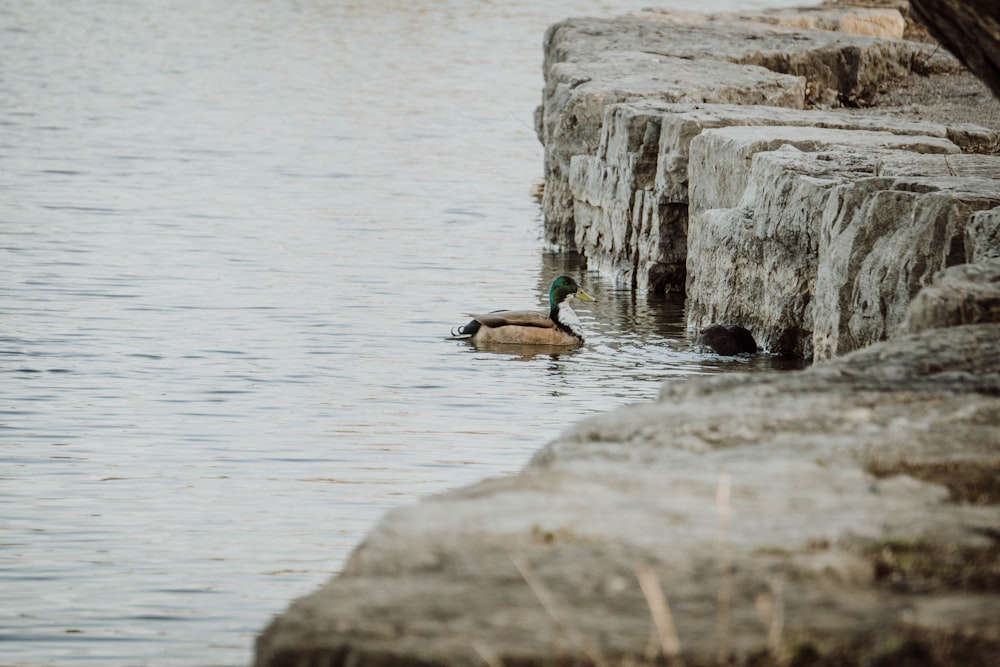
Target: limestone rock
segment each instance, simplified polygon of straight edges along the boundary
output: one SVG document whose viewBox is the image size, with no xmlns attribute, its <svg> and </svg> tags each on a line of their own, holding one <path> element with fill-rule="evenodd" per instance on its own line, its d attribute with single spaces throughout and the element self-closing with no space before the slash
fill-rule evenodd
<svg viewBox="0 0 1000 667">
<path fill-rule="evenodd" d="M 973 260 L 996 245 L 997 219 L 992 212 L 1000 198 L 1000 165 L 999 157 L 961 154 L 945 139 L 855 130 L 848 132 L 819 128 L 735 126 L 704 131 L 691 141 L 688 171 L 691 180 L 687 250 L 688 325 L 694 329 L 717 321 L 736 321 L 748 326 L 764 350 L 822 360 L 891 336 L 901 322 L 911 298 L 939 269 Z M 906 202 L 892 209 L 892 201 Z"/>
<path fill-rule="evenodd" d="M 887 133 L 902 136 L 918 135 L 951 140 L 965 151 L 972 145 L 996 140 L 996 134 L 985 130 L 958 132 L 942 124 L 894 120 L 875 116 L 849 115 L 768 107 L 706 104 L 676 104 L 647 99 L 636 102 L 616 104 L 606 108 L 595 155 L 572 156 L 569 180 L 575 223 L 574 245 L 587 255 L 590 267 L 641 289 L 675 288 L 684 285 L 687 256 L 688 198 L 688 158 L 690 141 L 706 129 L 733 126 L 784 125 Z M 995 159 L 990 167 L 978 164 L 976 173 L 999 166 Z M 909 140 L 886 138 L 903 148 Z M 940 150 L 957 150 L 942 140 Z M 705 207 L 720 207 L 724 204 L 706 201 Z"/>
<path fill-rule="evenodd" d="M 931 284 L 920 291 L 909 306 L 906 318 L 900 328 L 900 333 L 919 332 L 931 328 L 983 323 L 1000 322 L 1000 256 L 977 264 L 964 264 L 949 268 L 937 274 Z"/>
<path fill-rule="evenodd" d="M 966 237 L 965 242 L 967 258 L 969 262 L 980 262 L 992 258 L 1000 258 L 1000 208 L 987 211 L 980 211 L 973 214 L 969 225 L 966 229 Z"/>
<path fill-rule="evenodd" d="M 616 103 L 650 98 L 668 102 L 688 101 L 786 106 L 801 106 L 806 84 L 801 78 L 777 74 L 760 67 L 657 55 L 636 51 L 617 51 L 605 54 L 596 62 L 559 62 L 547 71 L 545 95 L 539 122 L 546 150 L 545 166 L 546 178 L 543 205 L 546 215 L 549 241 L 563 245 L 572 245 L 574 234 L 571 216 L 573 208 L 572 195 L 568 183 L 571 159 L 578 155 L 593 155 L 598 148 L 604 112 L 607 107 Z M 558 218 L 567 224 L 556 223 Z"/>
<path fill-rule="evenodd" d="M 972 213 L 1000 207 L 1000 181 L 981 177 L 901 177 L 864 179 L 837 189 L 828 201 L 819 235 L 820 262 L 816 280 L 813 325 L 814 359 L 819 360 L 860 348 L 893 335 L 902 323 L 911 300 L 940 270 L 969 261 L 965 246 L 966 230 L 970 227 Z"/>
<path fill-rule="evenodd" d="M 343 571 L 320 590 L 293 603 L 257 640 L 256 666 L 299 665 L 623 663 L 679 654 L 688 664 L 715 664 L 716 659 L 783 665 L 795 659 L 824 664 L 885 664 L 919 655 L 940 665 L 988 665 L 1000 649 L 996 620 L 1000 612 L 996 510 L 1000 464 L 1000 323 L 928 330 L 880 344 L 802 372 L 691 378 L 666 384 L 658 401 L 628 407 L 583 421 L 541 451 L 521 474 L 482 483 L 389 512 L 352 556 Z M 660 633 L 649 609 L 659 609 Z M 664 609 L 674 632 L 664 630 Z"/>
<path fill-rule="evenodd" d="M 692 218 L 708 208 L 733 208 L 745 197 L 753 198 L 759 194 L 755 191 L 747 192 L 751 161 L 755 154 L 773 150 L 787 145 L 809 153 L 836 146 L 848 146 L 865 149 L 872 152 L 887 148 L 923 154 L 957 154 L 961 150 L 949 140 L 937 137 L 855 129 L 837 129 L 812 126 L 786 126 L 754 127 L 738 126 L 704 131 L 693 139 L 690 148 L 688 175 L 691 184 L 689 194 L 689 214 Z M 757 183 L 759 189 L 767 184 Z"/>
<path fill-rule="evenodd" d="M 874 177 L 880 168 L 878 156 L 902 168 L 906 157 L 910 169 L 919 171 L 925 162 L 918 154 L 940 154 L 938 162 L 959 149 L 946 139 L 870 131 L 787 126 L 735 127 L 706 130 L 691 141 L 689 167 L 690 189 L 687 272 L 688 325 L 697 328 L 716 321 L 738 321 L 751 328 L 762 347 L 772 352 L 810 358 L 813 352 L 813 311 L 820 287 L 816 283 L 820 263 L 827 260 L 819 245 L 822 214 L 835 187 Z M 841 311 L 823 313 L 831 318 L 845 316 Z"/>
<path fill-rule="evenodd" d="M 770 352 L 808 358 L 811 354 L 812 310 L 818 261 L 818 229 L 823 205 L 834 187 L 859 176 L 858 165 L 849 164 L 845 152 L 838 153 L 839 160 L 824 160 L 788 145 L 779 150 L 754 154 L 748 175 L 735 176 L 746 192 L 728 192 L 729 208 L 702 209 L 690 223 L 688 243 L 688 326 L 696 328 L 715 321 L 740 321 L 753 332 L 760 346 Z M 725 173 L 721 164 L 712 171 Z M 711 141 L 700 144 L 707 149 Z M 858 160 L 863 170 L 866 161 Z M 710 188 L 715 192 L 724 186 Z"/>
<path fill-rule="evenodd" d="M 545 190 L 543 203 L 548 241 L 571 246 L 575 238 L 573 199 L 569 185 L 572 157 L 595 155 L 605 109 L 611 104 L 648 98 L 674 102 L 682 101 L 751 104 L 803 108 L 807 79 L 815 89 L 831 88 L 846 95 L 907 74 L 921 45 L 899 40 L 881 40 L 866 36 L 790 27 L 734 16 L 644 12 L 640 15 L 606 19 L 569 19 L 553 26 L 546 34 L 544 67 L 545 81 L 542 104 L 536 115 L 536 129 L 545 148 Z M 943 55 L 928 58 L 927 68 L 956 68 L 955 59 Z"/>
</svg>

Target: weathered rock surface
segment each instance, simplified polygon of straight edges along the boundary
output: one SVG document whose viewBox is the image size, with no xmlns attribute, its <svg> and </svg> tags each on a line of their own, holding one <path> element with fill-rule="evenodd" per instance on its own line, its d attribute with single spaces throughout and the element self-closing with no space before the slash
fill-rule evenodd
<svg viewBox="0 0 1000 667">
<path fill-rule="evenodd" d="M 543 449 L 520 475 L 486 482 L 390 512 L 351 557 L 343 572 L 322 589 L 292 604 L 258 640 L 257 666 L 290 665 L 616 663 L 678 653 L 689 664 L 713 664 L 719 658 L 758 664 L 900 664 L 989 665 L 1000 649 L 1000 537 L 997 522 L 1000 485 L 1000 323 L 932 329 L 877 345 L 798 373 L 693 378 L 666 384 L 657 403 L 636 405 L 586 420 Z"/>
<path fill-rule="evenodd" d="M 820 361 L 892 336 L 902 323 L 911 300 L 937 271 L 972 260 L 964 245 L 973 212 L 1000 207 L 1000 181 L 994 179 L 914 176 L 864 179 L 835 191 L 824 212 L 819 238 L 820 259 L 815 289 L 813 336 L 814 358 Z"/>
<path fill-rule="evenodd" d="M 800 107 L 805 93 L 805 80 L 800 77 L 778 74 L 760 67 L 633 51 L 607 52 L 598 62 L 559 62 L 547 70 L 544 105 L 539 110 L 537 122 L 546 147 L 545 166 L 546 178 L 543 203 L 546 219 L 546 235 L 552 243 L 572 246 L 575 233 L 572 222 L 573 197 L 569 187 L 570 162 L 573 156 L 594 154 L 598 146 L 604 112 L 608 106 L 619 102 L 654 98 L 667 102 L 689 101 Z"/>
<path fill-rule="evenodd" d="M 844 11 L 843 7 L 833 8 L 820 6 L 811 7 L 773 10 L 762 12 L 759 20 L 771 21 L 786 26 L 831 31 L 889 39 L 903 39 L 906 31 L 906 22 L 898 9 L 889 7 L 878 8 L 852 7 L 850 11 Z"/>
<path fill-rule="evenodd" d="M 980 262 L 988 259 L 1000 257 L 1000 208 L 991 210 L 976 212 L 971 217 L 971 221 L 966 230 L 966 252 L 970 262 Z"/>
<path fill-rule="evenodd" d="M 956 107 L 950 99 L 937 124 L 894 116 L 801 109 L 831 99 L 838 104 L 861 104 L 884 95 L 886 85 L 913 72 L 938 73 L 958 69 L 958 62 L 924 43 L 850 35 L 847 31 L 899 36 L 908 28 L 896 9 L 827 9 L 770 11 L 753 17 L 648 11 L 614 20 L 572 19 L 554 26 L 546 37 L 546 93 L 536 121 L 546 152 L 544 210 L 549 241 L 582 250 L 591 268 L 640 289 L 686 289 L 690 304 L 689 325 L 696 329 L 715 321 L 746 325 L 767 351 L 823 359 L 885 338 L 899 325 L 908 301 L 935 271 L 961 261 L 974 261 L 973 245 L 986 257 L 998 251 L 988 232 L 992 218 L 977 211 L 991 205 L 990 189 L 1000 193 L 1000 123 L 991 129 L 949 120 Z M 953 226 L 930 223 L 936 210 L 899 210 L 899 225 L 917 219 L 917 231 L 893 230 L 894 243 L 882 243 L 874 252 L 895 252 L 906 240 L 923 245 L 910 253 L 907 265 L 885 280 L 879 272 L 893 263 L 894 257 L 861 257 L 863 246 L 848 250 L 868 214 L 881 214 L 884 229 L 891 214 L 878 190 L 910 187 L 871 177 L 908 176 L 981 179 L 968 191 L 943 183 L 942 191 L 956 190 Z M 839 177 L 818 182 L 776 168 L 747 188 L 754 156 L 788 144 L 828 162 L 827 168 L 811 167 L 805 172 L 841 172 Z M 836 197 L 844 206 L 865 206 L 864 211 L 842 210 L 837 215 L 855 220 L 844 235 L 836 221 L 824 223 L 838 237 L 820 251 L 820 223 L 833 187 L 849 189 L 864 180 L 865 197 Z M 970 252 L 961 257 L 924 246 L 942 241 L 957 249 L 963 235 Z M 940 197 L 913 196 L 911 206 L 936 206 Z M 796 199 L 765 200 L 792 186 Z M 691 143 L 706 142 L 690 162 Z M 865 152 L 879 158 L 860 170 Z M 921 159 L 925 153 L 951 154 L 942 159 Z M 724 142 L 725 128 L 739 128 Z M 949 238 L 921 238 L 939 231 Z M 766 67 L 741 72 L 733 66 Z"/>
<path fill-rule="evenodd" d="M 900 333 L 915 333 L 934 328 L 984 323 L 1000 323 L 1000 256 L 980 263 L 959 265 L 948 269 L 936 275 L 932 284 L 920 291 L 911 304 L 906 317 L 900 328 Z"/>
<path fill-rule="evenodd" d="M 692 218 L 710 208 L 732 208 L 738 206 L 744 197 L 756 198 L 759 190 L 770 184 L 762 182 L 756 183 L 754 190 L 747 192 L 753 155 L 790 146 L 808 154 L 837 147 L 849 147 L 852 153 L 857 153 L 859 149 L 871 153 L 892 149 L 922 154 L 957 154 L 961 150 L 949 140 L 938 137 L 852 129 L 835 129 L 812 126 L 772 126 L 768 127 L 730 127 L 703 131 L 699 136 L 693 138 L 689 150 L 689 214 Z M 834 160 L 833 156 L 827 151 L 824 160 Z M 1000 160 L 994 164 L 1000 171 Z"/>
<path fill-rule="evenodd" d="M 595 155 L 577 155 L 571 158 L 569 185 L 573 200 L 574 244 L 586 252 L 590 267 L 641 289 L 662 289 L 685 284 L 689 211 L 689 182 L 701 186 L 697 179 L 689 179 L 689 147 L 692 140 L 707 129 L 735 126 L 765 126 L 772 125 L 880 132 L 903 136 L 918 135 L 942 140 L 933 151 L 942 152 L 968 151 L 998 138 L 996 133 L 980 128 L 816 111 L 805 111 L 748 105 L 674 104 L 646 99 L 640 102 L 615 104 L 606 109 Z M 875 147 L 882 145 L 887 138 L 870 135 L 867 140 Z M 706 196 L 702 198 L 703 207 L 722 207 Z M 906 148 L 908 140 L 898 138 L 896 145 Z M 995 171 L 999 163 L 991 163 Z"/>
<path fill-rule="evenodd" d="M 946 55 L 926 52 L 921 44 L 904 41 L 782 25 L 772 18 L 728 15 L 698 15 L 650 11 L 613 19 L 568 19 L 550 28 L 545 37 L 545 85 L 542 104 L 536 114 L 536 129 L 545 149 L 545 191 L 543 204 L 549 241 L 570 246 L 574 239 L 572 196 L 568 184 L 571 158 L 576 155 L 595 155 L 604 111 L 611 104 L 650 98 L 673 102 L 760 104 L 801 109 L 806 105 L 807 85 L 815 93 L 832 90 L 835 96 L 856 94 L 908 73 L 917 60 L 928 72 L 958 68 L 957 61 Z"/>
<path fill-rule="evenodd" d="M 696 329 L 713 322 L 738 322 L 749 328 L 765 350 L 821 360 L 889 337 L 901 322 L 910 299 L 940 268 L 975 260 L 965 249 L 973 212 L 1000 206 L 1000 180 L 978 176 L 903 176 L 907 174 L 954 173 L 1000 175 L 999 157 L 954 154 L 959 150 L 948 141 L 930 137 L 889 135 L 885 133 L 774 126 L 770 127 L 731 127 L 704 131 L 690 143 L 690 215 L 687 262 L 688 324 Z M 975 244 L 985 254 L 992 240 L 980 233 Z"/>
</svg>

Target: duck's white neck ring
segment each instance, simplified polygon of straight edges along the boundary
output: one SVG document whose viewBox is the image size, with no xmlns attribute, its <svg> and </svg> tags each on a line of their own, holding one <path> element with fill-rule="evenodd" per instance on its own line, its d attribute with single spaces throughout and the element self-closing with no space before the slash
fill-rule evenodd
<svg viewBox="0 0 1000 667">
<path fill-rule="evenodd" d="M 558 328 L 582 340 L 583 340 L 583 332 L 581 323 L 575 312 L 566 300 L 556 306 L 551 315 L 551 317 Z"/>
</svg>

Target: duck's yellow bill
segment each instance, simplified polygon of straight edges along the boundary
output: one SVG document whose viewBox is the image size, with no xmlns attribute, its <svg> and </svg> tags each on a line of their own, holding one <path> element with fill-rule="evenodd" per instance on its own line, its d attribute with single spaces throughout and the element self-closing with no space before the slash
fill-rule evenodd
<svg viewBox="0 0 1000 667">
<path fill-rule="evenodd" d="M 596 300 L 591 296 L 586 293 L 581 289 L 578 290 L 575 295 L 579 300 L 590 302 L 595 302 Z"/>
</svg>

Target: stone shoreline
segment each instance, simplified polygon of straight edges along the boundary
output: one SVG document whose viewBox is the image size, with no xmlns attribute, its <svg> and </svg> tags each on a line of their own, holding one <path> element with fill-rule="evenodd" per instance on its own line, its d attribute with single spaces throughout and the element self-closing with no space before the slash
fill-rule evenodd
<svg viewBox="0 0 1000 667">
<path fill-rule="evenodd" d="M 545 41 L 545 93 L 536 123 L 546 151 L 544 205 L 548 240 L 584 251 L 591 265 L 641 289 L 687 289 L 692 327 L 718 322 L 745 325 L 768 350 L 829 360 L 799 372 L 690 378 L 665 385 L 658 400 L 586 419 L 543 448 L 519 475 L 482 483 L 389 512 L 326 587 L 295 602 L 258 637 L 255 665 L 754 664 L 989 665 L 1000 653 L 1000 158 L 1000 105 L 988 95 L 979 100 L 984 126 L 949 121 L 943 107 L 906 104 L 890 113 L 831 107 L 909 98 L 892 87 L 915 76 L 949 78 L 970 85 L 955 60 L 925 44 L 898 39 L 911 28 L 895 9 L 774 11 L 753 17 L 644 13 L 612 19 L 569 19 L 550 28 Z"/>
<path fill-rule="evenodd" d="M 975 101 L 993 127 L 922 120 L 952 113 L 953 101 L 937 96 L 901 108 L 877 104 L 913 78 L 958 78 L 963 67 L 949 55 L 925 43 L 795 27 L 819 23 L 888 36 L 902 36 L 906 24 L 896 9 L 780 11 L 756 17 L 649 12 L 612 19 L 568 19 L 550 28 L 545 39 L 546 87 L 535 125 L 545 149 L 545 236 L 554 244 L 579 248 L 592 268 L 639 289 L 687 291 L 690 327 L 697 329 L 714 322 L 745 325 L 766 351 L 822 360 L 886 339 L 899 327 L 909 299 L 941 269 L 971 260 L 996 241 L 1000 174 L 1000 105 L 980 83 Z M 880 220 L 908 220 L 908 224 L 868 224 Z M 843 109 L 843 105 L 876 104 L 866 109 Z"/>
</svg>

